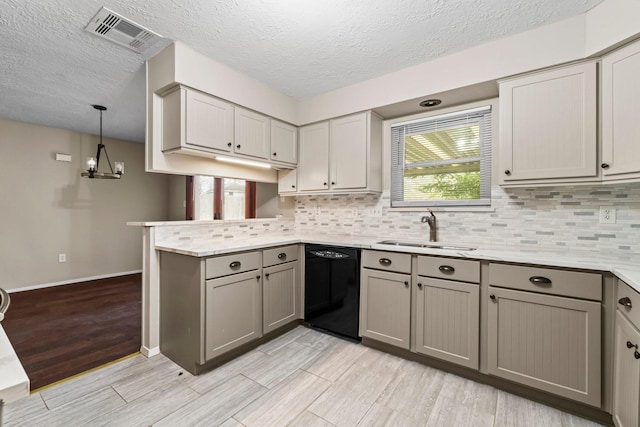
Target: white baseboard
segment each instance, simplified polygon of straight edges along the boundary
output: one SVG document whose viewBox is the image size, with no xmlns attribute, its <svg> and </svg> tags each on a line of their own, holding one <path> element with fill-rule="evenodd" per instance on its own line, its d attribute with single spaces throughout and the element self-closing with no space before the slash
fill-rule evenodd
<svg viewBox="0 0 640 427">
<path fill-rule="evenodd" d="M 141 346 L 140 351 L 140 353 L 148 358 L 155 356 L 160 354 L 160 350 L 159 347 L 148 348 L 144 346 Z"/>
<path fill-rule="evenodd" d="M 141 273 L 142 269 L 138 270 L 101 275 L 81 278 L 72 279 L 63 281 L 55 282 L 24 287 L 5 290 L 9 293 L 12 293 L 33 290 L 57 286 L 71 284 L 75 283 L 95 280 L 115 277 L 133 274 Z"/>
</svg>

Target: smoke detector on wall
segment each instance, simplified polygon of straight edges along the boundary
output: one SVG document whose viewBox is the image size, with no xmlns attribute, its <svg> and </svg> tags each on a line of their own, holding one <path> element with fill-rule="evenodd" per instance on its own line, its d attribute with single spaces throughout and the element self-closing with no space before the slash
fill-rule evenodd
<svg viewBox="0 0 640 427">
<path fill-rule="evenodd" d="M 97 36 L 104 38 L 122 46 L 126 47 L 139 53 L 142 52 L 162 38 L 159 34 L 155 33 L 136 23 L 104 7 L 102 7 L 85 28 L 85 30 Z"/>
</svg>

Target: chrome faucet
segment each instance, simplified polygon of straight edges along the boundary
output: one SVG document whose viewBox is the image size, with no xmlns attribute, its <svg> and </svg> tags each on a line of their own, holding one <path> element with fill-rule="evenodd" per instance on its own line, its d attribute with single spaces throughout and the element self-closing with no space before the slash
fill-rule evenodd
<svg viewBox="0 0 640 427">
<path fill-rule="evenodd" d="M 433 242 L 437 242 L 437 237 L 436 233 L 437 227 L 436 217 L 432 211 L 430 210 L 429 212 L 430 216 L 424 216 L 421 218 L 421 222 L 424 223 L 426 222 L 429 226 L 430 230 L 429 231 L 429 241 Z"/>
</svg>

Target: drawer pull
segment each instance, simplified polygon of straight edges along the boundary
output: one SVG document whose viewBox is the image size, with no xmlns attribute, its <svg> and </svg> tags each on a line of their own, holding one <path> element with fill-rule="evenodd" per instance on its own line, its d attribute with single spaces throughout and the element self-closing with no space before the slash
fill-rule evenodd
<svg viewBox="0 0 640 427">
<path fill-rule="evenodd" d="M 632 303 L 629 297 L 624 297 L 620 299 L 619 299 L 618 303 L 628 308 L 632 308 Z"/>
<path fill-rule="evenodd" d="M 392 262 L 390 259 L 386 258 L 380 258 L 379 261 L 380 264 L 384 266 L 389 266 L 393 263 Z"/>
<path fill-rule="evenodd" d="M 632 348 L 636 348 L 637 350 L 638 346 L 637 344 L 633 344 L 631 341 L 627 341 L 626 344 L 627 348 L 631 349 Z"/>
<path fill-rule="evenodd" d="M 239 261 L 234 261 L 229 264 L 229 267 L 233 269 L 238 268 L 241 266 L 241 262 Z"/>
<path fill-rule="evenodd" d="M 422 285 L 423 287 L 422 283 L 417 283 L 418 288 L 421 289 L 422 289 Z"/>
<path fill-rule="evenodd" d="M 455 272 L 455 268 L 451 266 L 445 265 L 441 265 L 440 267 L 439 265 L 439 270 L 444 273 L 448 273 L 451 274 Z"/>
<path fill-rule="evenodd" d="M 535 285 L 540 286 L 551 286 L 552 282 L 551 280 L 545 277 L 539 276 L 533 276 L 529 278 L 529 281 Z"/>
<path fill-rule="evenodd" d="M 286 253 L 279 253 L 277 256 L 278 259 L 282 260 L 286 259 Z"/>
<path fill-rule="evenodd" d="M 636 359 L 640 359 L 640 352 L 638 352 L 637 349 L 634 353 L 635 360 Z"/>
</svg>

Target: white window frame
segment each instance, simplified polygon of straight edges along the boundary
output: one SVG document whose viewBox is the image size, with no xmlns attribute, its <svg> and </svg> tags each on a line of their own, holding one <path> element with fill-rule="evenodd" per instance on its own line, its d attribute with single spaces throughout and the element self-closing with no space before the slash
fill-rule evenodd
<svg viewBox="0 0 640 427">
<path fill-rule="evenodd" d="M 391 208 L 462 208 L 466 207 L 475 208 L 491 208 L 492 165 L 491 160 L 493 147 L 496 143 L 495 138 L 495 125 L 497 110 L 495 102 L 491 101 L 469 104 L 443 110 L 392 120 L 389 126 L 389 139 L 391 147 L 390 159 L 391 165 L 391 186 L 390 190 Z M 404 201 L 404 151 L 405 135 L 394 139 L 394 129 L 402 127 L 409 129 L 413 126 L 434 121 L 482 112 L 489 110 L 489 117 L 482 125 L 481 134 L 483 138 L 480 143 L 481 154 L 476 160 L 480 161 L 481 186 L 479 199 L 453 200 L 436 200 Z M 435 161 L 432 165 L 443 164 Z"/>
</svg>

